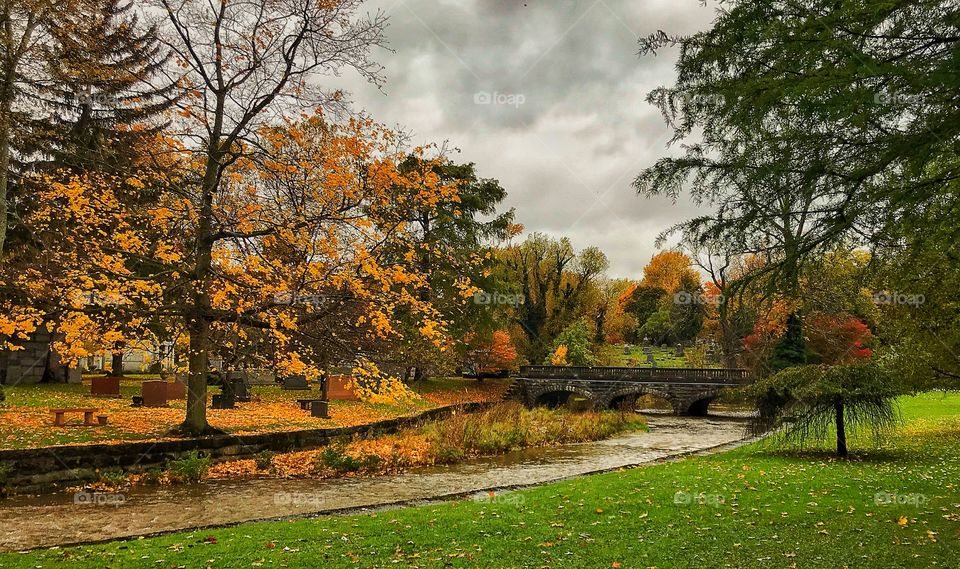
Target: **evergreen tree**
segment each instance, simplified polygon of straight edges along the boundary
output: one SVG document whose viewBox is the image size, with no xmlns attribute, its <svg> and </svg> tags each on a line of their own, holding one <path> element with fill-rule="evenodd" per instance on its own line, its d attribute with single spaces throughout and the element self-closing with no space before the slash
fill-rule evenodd
<svg viewBox="0 0 960 569">
<path fill-rule="evenodd" d="M 700 284 L 698 275 L 694 273 L 686 273 L 681 276 L 678 290 L 671 299 L 672 303 L 670 307 L 670 320 L 676 341 L 687 341 L 695 339 L 703 327 L 705 312 L 705 306 L 702 301 L 703 297 L 703 290 Z"/>
<path fill-rule="evenodd" d="M 67 168 L 74 171 L 125 172 L 143 149 L 143 142 L 166 126 L 157 120 L 174 103 L 175 83 L 164 82 L 163 70 L 169 57 L 159 40 L 155 27 L 143 27 L 134 9 L 134 3 L 117 0 L 84 0 L 84 8 L 77 12 L 59 14 L 50 24 L 51 45 L 46 50 L 47 78 L 37 87 L 49 113 L 35 125 L 43 168 Z"/>
<path fill-rule="evenodd" d="M 806 347 L 802 329 L 802 323 L 800 318 L 795 312 L 790 314 L 787 320 L 785 333 L 775 347 L 769 364 L 770 370 L 775 373 L 790 367 L 804 365 L 806 361 Z"/>
</svg>

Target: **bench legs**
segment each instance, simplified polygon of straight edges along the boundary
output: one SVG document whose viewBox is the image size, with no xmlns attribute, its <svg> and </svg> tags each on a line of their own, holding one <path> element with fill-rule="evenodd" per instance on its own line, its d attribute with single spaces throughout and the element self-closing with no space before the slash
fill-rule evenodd
<svg viewBox="0 0 960 569">
<path fill-rule="evenodd" d="M 65 420 L 64 416 L 66 412 L 54 412 L 54 426 L 65 426 Z M 84 411 L 84 426 L 94 426 L 94 411 Z"/>
</svg>

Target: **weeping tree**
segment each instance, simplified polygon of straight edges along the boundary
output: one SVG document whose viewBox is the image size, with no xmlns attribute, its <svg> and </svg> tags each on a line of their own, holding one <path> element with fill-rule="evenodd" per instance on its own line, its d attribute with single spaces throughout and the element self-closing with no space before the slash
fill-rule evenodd
<svg viewBox="0 0 960 569">
<path fill-rule="evenodd" d="M 885 431 L 895 426 L 899 414 L 894 398 L 905 393 L 894 377 L 874 360 L 840 365 L 808 365 L 788 368 L 745 389 L 756 404 L 759 412 L 751 424 L 751 430 L 758 435 L 777 428 L 776 438 L 783 442 L 791 442 L 802 446 L 808 442 L 824 440 L 835 433 L 837 456 L 848 457 L 847 430 L 868 429 L 877 441 Z"/>
</svg>

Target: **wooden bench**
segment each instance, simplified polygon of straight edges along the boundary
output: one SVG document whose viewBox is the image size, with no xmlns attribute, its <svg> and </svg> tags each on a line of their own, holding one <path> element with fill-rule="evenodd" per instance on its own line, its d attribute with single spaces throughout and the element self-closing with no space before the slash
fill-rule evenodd
<svg viewBox="0 0 960 569">
<path fill-rule="evenodd" d="M 50 412 L 54 414 L 54 425 L 59 426 L 65 426 L 64 413 L 84 413 L 84 425 L 89 426 L 93 425 L 94 414 L 98 410 L 94 408 L 65 408 L 63 409 L 50 409 Z"/>
</svg>

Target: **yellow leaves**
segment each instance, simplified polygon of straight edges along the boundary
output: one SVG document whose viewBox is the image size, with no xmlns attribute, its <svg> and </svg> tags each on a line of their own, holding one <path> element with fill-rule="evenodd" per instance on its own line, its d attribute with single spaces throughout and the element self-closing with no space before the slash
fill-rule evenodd
<svg viewBox="0 0 960 569">
<path fill-rule="evenodd" d="M 361 358 L 355 364 L 351 377 L 346 383 L 347 388 L 352 390 L 362 402 L 379 404 L 408 404 L 419 399 L 418 395 L 407 387 L 402 381 L 381 371 L 375 363 Z"/>
<path fill-rule="evenodd" d="M 135 177 L 130 177 L 126 179 L 126 184 L 137 189 L 143 189 L 147 186 L 139 179 Z"/>
<path fill-rule="evenodd" d="M 551 356 L 551 365 L 558 366 L 563 366 L 568 365 L 566 358 L 568 351 L 567 345 L 560 345 Z"/>
<path fill-rule="evenodd" d="M 320 370 L 314 366 L 309 365 L 301 359 L 300 353 L 292 352 L 288 352 L 281 355 L 276 364 L 279 374 L 283 376 L 303 375 L 309 380 L 316 380 L 320 375 Z"/>
<path fill-rule="evenodd" d="M 27 339 L 30 335 L 36 331 L 42 320 L 41 315 L 34 309 L 21 309 L 13 307 L 4 307 L 5 309 L 0 315 L 0 336 L 4 339 L 9 340 L 17 338 L 22 339 Z M 20 349 L 20 347 L 7 341 L 5 347 L 12 350 Z"/>
<path fill-rule="evenodd" d="M 907 517 L 905 516 L 900 516 L 897 521 L 897 523 L 900 527 L 904 527 L 908 525 L 909 521 Z"/>
<path fill-rule="evenodd" d="M 174 245 L 167 243 L 161 243 L 157 245 L 154 255 L 159 259 L 168 263 L 175 263 L 180 261 L 184 258 L 180 253 L 176 251 Z"/>
</svg>

